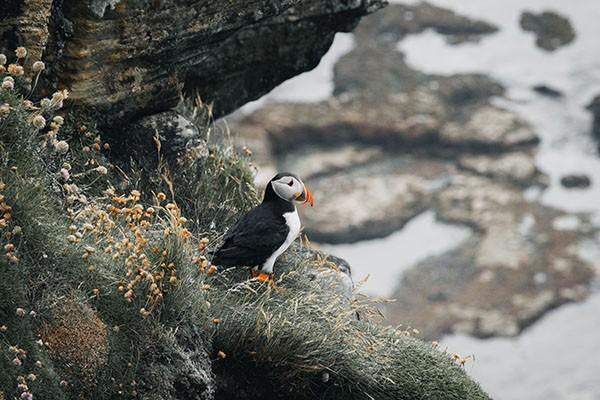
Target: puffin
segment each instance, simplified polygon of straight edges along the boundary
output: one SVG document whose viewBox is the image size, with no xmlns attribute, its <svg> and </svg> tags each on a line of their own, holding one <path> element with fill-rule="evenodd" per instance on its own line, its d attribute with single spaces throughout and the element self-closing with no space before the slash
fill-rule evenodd
<svg viewBox="0 0 600 400">
<path fill-rule="evenodd" d="M 219 249 L 213 252 L 212 264 L 227 267 L 247 266 L 251 268 L 251 277 L 263 282 L 274 283 L 274 264 L 278 257 L 286 251 L 299 234 L 301 226 L 300 219 L 294 202 L 307 203 L 312 207 L 314 203 L 313 196 L 298 176 L 292 173 L 279 173 L 272 178 L 266 186 L 262 203 L 239 218 L 229 229 L 224 236 L 223 243 Z"/>
</svg>

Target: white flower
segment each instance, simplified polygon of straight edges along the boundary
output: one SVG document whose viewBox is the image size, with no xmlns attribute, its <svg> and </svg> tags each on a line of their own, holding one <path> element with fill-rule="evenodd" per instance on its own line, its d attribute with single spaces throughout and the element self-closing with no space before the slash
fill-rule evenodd
<svg viewBox="0 0 600 400">
<path fill-rule="evenodd" d="M 32 69 L 34 73 L 39 73 L 45 70 L 45 64 L 41 61 L 37 61 L 33 63 L 32 68 Z"/>
<path fill-rule="evenodd" d="M 41 115 L 37 115 L 33 118 L 32 123 L 36 128 L 41 129 L 45 127 L 46 123 L 46 122 L 45 118 Z"/>
<path fill-rule="evenodd" d="M 5 103 L 5 104 L 0 105 L 0 114 L 5 114 L 10 112 L 10 108 L 9 104 Z"/>
<path fill-rule="evenodd" d="M 1 84 L 2 89 L 10 90 L 14 89 L 14 82 L 6 79 L 4 81 L 3 79 L 2 86 Z"/>
<path fill-rule="evenodd" d="M 70 174 L 69 170 L 65 168 L 61 168 L 60 173 L 61 177 L 66 181 L 69 180 L 70 176 Z"/>
<path fill-rule="evenodd" d="M 7 61 L 7 57 L 3 54 L 0 54 L 0 65 L 5 65 Z"/>
<path fill-rule="evenodd" d="M 67 142 L 65 141 L 59 141 L 54 144 L 55 149 L 58 153 L 63 154 L 67 153 L 69 150 L 69 146 Z"/>
<path fill-rule="evenodd" d="M 21 59 L 26 57 L 27 53 L 27 51 L 25 47 L 17 47 L 15 51 L 17 58 Z"/>
<path fill-rule="evenodd" d="M 63 101 L 67 98 L 66 91 L 65 89 L 64 91 L 60 91 L 56 92 L 52 95 L 51 105 L 59 109 L 63 107 Z"/>
<path fill-rule="evenodd" d="M 107 174 L 108 172 L 107 168 L 103 166 L 99 166 L 94 169 L 99 173 L 103 175 Z"/>
<path fill-rule="evenodd" d="M 47 98 L 43 98 L 40 102 L 41 107 L 48 108 L 46 107 L 50 107 L 51 103 L 51 100 Z"/>
<path fill-rule="evenodd" d="M 54 122 L 60 125 L 62 125 L 64 122 L 64 118 L 60 116 L 55 116 L 53 119 Z"/>
</svg>

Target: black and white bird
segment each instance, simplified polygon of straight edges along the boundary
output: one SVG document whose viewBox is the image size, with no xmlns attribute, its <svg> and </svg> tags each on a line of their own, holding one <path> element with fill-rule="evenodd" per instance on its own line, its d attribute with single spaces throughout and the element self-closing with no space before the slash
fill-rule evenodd
<svg viewBox="0 0 600 400">
<path fill-rule="evenodd" d="M 273 268 L 276 260 L 291 244 L 298 236 L 301 226 L 299 217 L 294 201 L 308 203 L 313 207 L 314 201 L 312 195 L 298 176 L 290 173 L 278 173 L 267 185 L 262 203 L 241 217 L 227 232 L 224 237 L 224 244 L 215 252 L 211 263 L 221 266 L 252 266 L 251 275 L 261 281 L 273 281 Z"/>
</svg>

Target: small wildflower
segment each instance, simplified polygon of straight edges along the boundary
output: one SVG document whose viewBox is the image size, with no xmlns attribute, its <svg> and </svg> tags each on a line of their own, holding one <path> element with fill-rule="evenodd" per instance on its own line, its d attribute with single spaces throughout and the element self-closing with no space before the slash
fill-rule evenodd
<svg viewBox="0 0 600 400">
<path fill-rule="evenodd" d="M 3 89 L 10 90 L 14 89 L 14 81 L 9 80 L 5 79 L 4 79 L 1 86 L 2 88 Z"/>
<path fill-rule="evenodd" d="M 51 106 L 52 106 L 59 109 L 63 107 L 63 104 L 64 100 L 68 98 L 68 91 L 66 90 L 61 90 L 63 91 L 58 91 L 53 94 L 52 97 L 51 102 Z"/>
<path fill-rule="evenodd" d="M 47 108 L 51 106 L 51 100 L 47 98 L 43 98 L 40 102 L 40 106 L 44 108 Z"/>
<path fill-rule="evenodd" d="M 45 118 L 41 115 L 37 115 L 33 118 L 32 123 L 37 129 L 41 129 L 45 127 L 46 123 L 46 122 Z"/>
<path fill-rule="evenodd" d="M 220 319 L 216 318 L 212 320 L 212 323 L 216 325 L 220 324 L 223 321 Z"/>
<path fill-rule="evenodd" d="M 95 168 L 96 171 L 102 175 L 106 175 L 108 172 L 107 168 L 103 166 L 99 166 Z"/>
<path fill-rule="evenodd" d="M 92 294 L 95 296 L 99 296 L 100 292 L 101 291 L 97 288 L 93 288 L 92 290 Z"/>
<path fill-rule="evenodd" d="M 224 352 L 220 350 L 219 352 L 218 350 L 217 357 L 221 359 L 225 359 L 226 357 L 226 356 L 225 352 Z"/>
<path fill-rule="evenodd" d="M 18 67 L 17 64 L 10 64 L 7 69 L 8 73 L 12 75 L 17 75 L 18 71 Z"/>
<path fill-rule="evenodd" d="M 17 308 L 16 311 L 16 315 L 20 317 L 24 317 L 26 314 L 26 310 L 22 308 Z"/>
<path fill-rule="evenodd" d="M 157 195 L 157 200 L 160 202 L 164 201 L 168 198 L 167 197 L 164 193 L 160 192 Z"/>
<path fill-rule="evenodd" d="M 15 69 L 14 75 L 19 76 L 25 75 L 24 74 L 24 70 L 23 66 L 17 65 Z"/>
<path fill-rule="evenodd" d="M 31 373 L 27 376 L 27 379 L 30 381 L 34 381 L 38 378 L 37 377 L 35 374 Z"/>
<path fill-rule="evenodd" d="M 217 268 L 213 265 L 212 265 L 208 268 L 207 273 L 209 275 L 211 275 L 217 272 Z"/>
<path fill-rule="evenodd" d="M 22 365 L 22 361 L 18 358 L 14 358 L 12 361 L 12 363 L 16 366 L 20 366 Z"/>
<path fill-rule="evenodd" d="M 25 47 L 17 47 L 15 51 L 17 58 L 21 59 L 26 57 L 27 55 L 27 51 Z"/>
<path fill-rule="evenodd" d="M 171 276 L 169 280 L 169 281 L 171 284 L 175 284 L 177 281 L 177 277 L 175 276 Z"/>
<path fill-rule="evenodd" d="M 66 141 L 62 140 L 55 143 L 54 147 L 56 151 L 60 154 L 64 154 L 68 152 L 69 150 L 69 145 Z"/>
<path fill-rule="evenodd" d="M 0 54 L 0 65 L 5 65 L 7 61 L 7 58 L 5 54 Z"/>
<path fill-rule="evenodd" d="M 65 168 L 61 168 L 60 170 L 60 174 L 63 180 L 68 181 L 70 178 L 70 174 L 69 170 Z"/>
<path fill-rule="evenodd" d="M 33 63 L 32 68 L 32 69 L 34 73 L 39 73 L 45 70 L 45 64 L 41 61 L 37 61 Z"/>
<path fill-rule="evenodd" d="M 29 314 L 31 317 L 36 317 L 37 313 L 33 310 L 31 310 Z"/>
<path fill-rule="evenodd" d="M 69 235 L 68 234 L 67 239 L 70 243 L 75 243 L 77 241 L 77 237 L 74 235 Z"/>
<path fill-rule="evenodd" d="M 10 108 L 9 104 L 3 104 L 1 105 L 0 106 L 0 114 L 6 114 L 10 112 Z"/>
<path fill-rule="evenodd" d="M 54 122 L 60 125 L 64 124 L 64 118 L 61 116 L 55 116 L 53 119 Z"/>
<path fill-rule="evenodd" d="M 8 331 L 8 329 L 6 325 L 2 325 L 1 327 L 0 325 L 0 333 L 4 333 Z"/>
<path fill-rule="evenodd" d="M 43 367 L 43 363 L 42 362 L 38 360 L 39 361 L 36 361 L 35 365 L 37 366 L 35 367 L 41 368 Z"/>
<path fill-rule="evenodd" d="M 107 151 L 110 150 L 110 144 L 108 143 L 104 143 L 103 148 L 103 149 Z"/>
</svg>

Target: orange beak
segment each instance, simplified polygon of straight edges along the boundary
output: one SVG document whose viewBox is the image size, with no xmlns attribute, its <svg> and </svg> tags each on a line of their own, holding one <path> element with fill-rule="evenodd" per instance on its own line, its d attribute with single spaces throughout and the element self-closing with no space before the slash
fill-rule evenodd
<svg viewBox="0 0 600 400">
<path fill-rule="evenodd" d="M 310 191 L 305 187 L 303 192 L 296 198 L 297 201 L 301 201 L 305 203 L 309 203 L 311 207 L 314 205 L 314 199 Z"/>
<path fill-rule="evenodd" d="M 309 188 L 305 188 L 305 203 L 309 203 L 312 208 L 314 204 L 314 199 L 311 193 L 308 189 Z"/>
</svg>

